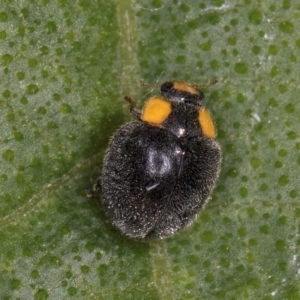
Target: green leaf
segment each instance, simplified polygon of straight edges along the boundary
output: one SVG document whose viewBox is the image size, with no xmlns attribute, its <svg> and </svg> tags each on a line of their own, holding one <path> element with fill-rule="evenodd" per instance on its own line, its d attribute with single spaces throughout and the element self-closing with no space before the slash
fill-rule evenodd
<svg viewBox="0 0 300 300">
<path fill-rule="evenodd" d="M 299 193 L 300 141 L 299 137 L 300 105 L 298 100 L 300 39 L 297 29 L 300 21 L 300 7 L 296 2 L 285 0 L 280 2 L 247 0 L 243 1 L 184 1 L 170 0 L 108 1 L 33 0 L 29 1 L 2 1 L 0 11 L 0 66 L 1 70 L 0 95 L 1 134 L 0 155 L 1 162 L 0 221 L 0 299 L 291 299 L 300 299 L 299 268 L 300 218 Z M 213 112 L 218 128 L 218 137 L 223 149 L 222 171 L 211 200 L 193 225 L 164 241 L 136 242 L 119 235 L 106 218 L 100 199 L 86 199 L 83 189 L 92 185 L 100 174 L 102 160 L 110 137 L 129 117 L 123 97 L 130 94 L 141 106 L 144 100 L 159 91 L 140 87 L 140 83 L 160 83 L 170 79 L 178 79 L 204 86 L 216 79 L 218 84 L 205 90 L 206 106 Z"/>
</svg>

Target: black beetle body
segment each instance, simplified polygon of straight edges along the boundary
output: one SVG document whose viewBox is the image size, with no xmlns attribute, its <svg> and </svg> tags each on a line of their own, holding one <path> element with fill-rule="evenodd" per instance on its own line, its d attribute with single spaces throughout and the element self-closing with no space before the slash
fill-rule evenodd
<svg viewBox="0 0 300 300">
<path fill-rule="evenodd" d="M 209 197 L 218 176 L 221 158 L 221 151 L 219 143 L 215 139 L 216 135 L 214 125 L 208 112 L 202 104 L 204 96 L 202 92 L 194 86 L 179 81 L 165 82 L 161 87 L 161 96 L 152 97 L 146 103 L 142 112 L 135 109 L 131 98 L 126 99 L 131 102 L 130 110 L 139 120 L 124 125 L 112 138 L 104 160 L 102 176 L 94 186 L 92 190 L 88 191 L 88 197 L 100 193 L 105 206 L 113 224 L 126 236 L 136 239 L 151 237 L 163 238 L 171 235 L 192 222 L 201 208 Z"/>
</svg>

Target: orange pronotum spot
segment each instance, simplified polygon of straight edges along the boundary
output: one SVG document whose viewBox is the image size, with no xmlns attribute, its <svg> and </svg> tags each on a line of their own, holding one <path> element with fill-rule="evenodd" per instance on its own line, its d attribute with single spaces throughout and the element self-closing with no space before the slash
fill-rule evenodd
<svg viewBox="0 0 300 300">
<path fill-rule="evenodd" d="M 214 124 L 210 114 L 205 108 L 201 108 L 199 111 L 199 115 L 198 120 L 202 129 L 204 135 L 209 138 L 214 138 L 216 137 L 216 133 Z"/>
<path fill-rule="evenodd" d="M 171 112 L 172 108 L 171 109 L 171 104 L 162 98 L 160 97 L 153 97 L 148 100 L 145 104 L 143 108 L 142 115 L 141 119 L 146 122 L 156 125 L 160 125 L 167 119 Z"/>
<path fill-rule="evenodd" d="M 184 91 L 188 92 L 192 94 L 198 94 L 198 92 L 196 88 L 192 86 L 187 84 L 187 83 L 179 81 L 175 81 L 174 83 L 173 81 L 173 85 L 174 89 L 182 91 Z"/>
</svg>

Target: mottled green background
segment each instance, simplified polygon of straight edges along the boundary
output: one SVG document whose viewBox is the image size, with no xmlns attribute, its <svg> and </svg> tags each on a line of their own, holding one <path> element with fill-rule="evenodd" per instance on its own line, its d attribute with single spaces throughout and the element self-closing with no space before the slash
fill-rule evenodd
<svg viewBox="0 0 300 300">
<path fill-rule="evenodd" d="M 0 114 L 1 130 L 0 157 L 1 162 L 0 223 L 0 299 L 264 299 L 300 299 L 300 223 L 299 186 L 300 144 L 299 131 L 300 121 L 299 104 L 300 5 L 297 1 L 221 0 L 202 1 L 156 0 L 119 1 L 47 0 L 10 1 L 2 0 L 0 8 Z M 108 222 L 99 201 L 86 198 L 82 189 L 90 186 L 100 173 L 103 155 L 110 135 L 130 117 L 122 97 L 129 94 L 141 104 L 150 95 L 159 92 L 138 86 L 142 82 L 151 83 L 162 82 L 169 79 L 179 79 L 202 85 L 218 78 L 219 83 L 205 91 L 207 107 L 211 110 L 215 118 L 223 151 L 223 166 L 216 190 L 205 210 L 191 227 L 164 241 L 138 243 L 122 237 Z"/>
</svg>

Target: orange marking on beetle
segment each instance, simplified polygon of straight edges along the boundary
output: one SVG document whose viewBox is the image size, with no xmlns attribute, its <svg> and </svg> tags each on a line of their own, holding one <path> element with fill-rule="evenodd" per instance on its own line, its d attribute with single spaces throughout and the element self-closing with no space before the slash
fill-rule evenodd
<svg viewBox="0 0 300 300">
<path fill-rule="evenodd" d="M 156 96 L 151 98 L 145 103 L 145 104 L 143 108 L 141 119 L 145 122 L 158 126 L 159 126 L 167 119 L 170 114 L 172 110 L 171 103 L 167 101 L 164 98 Z"/>
<path fill-rule="evenodd" d="M 198 94 L 198 90 L 193 86 L 181 81 L 174 81 L 173 84 L 174 89 L 182 91 L 188 92 L 192 94 Z"/>
<path fill-rule="evenodd" d="M 209 138 L 214 138 L 216 137 L 216 133 L 214 124 L 210 114 L 209 111 L 202 107 L 199 111 L 199 113 L 198 120 L 204 135 Z"/>
</svg>

